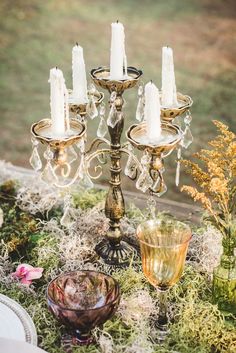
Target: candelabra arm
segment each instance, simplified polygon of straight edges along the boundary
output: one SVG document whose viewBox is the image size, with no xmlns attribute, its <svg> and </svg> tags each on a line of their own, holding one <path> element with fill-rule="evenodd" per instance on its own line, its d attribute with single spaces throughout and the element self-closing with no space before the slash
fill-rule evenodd
<svg viewBox="0 0 236 353">
<path fill-rule="evenodd" d="M 103 144 L 103 143 L 108 145 L 110 148 L 110 144 L 109 140 L 108 140 L 104 138 L 95 138 L 91 143 L 90 147 L 89 148 L 86 152 L 86 155 L 90 154 L 90 153 L 93 149 L 95 146 L 96 148 L 100 145 Z"/>
<path fill-rule="evenodd" d="M 98 165 L 94 166 L 94 169 L 96 173 L 99 169 L 101 171 L 96 175 L 92 175 L 89 171 L 90 165 L 93 160 L 99 156 L 108 153 L 110 154 L 110 149 L 99 149 L 101 150 L 97 150 L 92 153 L 88 154 L 85 155 L 85 162 L 86 170 L 90 178 L 95 180 L 99 178 L 102 174 L 102 169 L 101 165 Z M 103 164 L 105 163 L 100 161 L 101 164 Z"/>
</svg>

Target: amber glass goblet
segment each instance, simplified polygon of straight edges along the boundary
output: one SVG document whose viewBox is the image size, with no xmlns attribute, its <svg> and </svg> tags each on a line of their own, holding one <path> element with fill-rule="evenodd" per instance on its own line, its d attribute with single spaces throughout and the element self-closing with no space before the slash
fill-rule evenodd
<svg viewBox="0 0 236 353">
<path fill-rule="evenodd" d="M 159 312 L 156 325 L 159 333 L 157 338 L 160 342 L 164 340 L 168 331 L 167 298 L 167 290 L 171 287 L 179 280 L 182 274 L 189 242 L 191 238 L 191 229 L 184 223 L 170 219 L 164 220 L 149 220 L 139 225 L 137 231 L 137 235 L 140 243 L 142 262 L 143 271 L 148 280 L 159 292 Z"/>
<path fill-rule="evenodd" d="M 96 326 L 100 326 L 113 316 L 119 304 L 120 298 L 120 289 L 117 281 L 110 276 L 101 272 L 82 270 L 62 274 L 51 281 L 47 289 L 47 301 L 49 309 L 58 321 L 66 326 L 73 333 L 67 337 L 68 342 L 63 342 L 64 345 L 69 343 L 69 339 L 72 344 L 86 345 L 93 342 L 93 338 L 90 331 Z"/>
</svg>

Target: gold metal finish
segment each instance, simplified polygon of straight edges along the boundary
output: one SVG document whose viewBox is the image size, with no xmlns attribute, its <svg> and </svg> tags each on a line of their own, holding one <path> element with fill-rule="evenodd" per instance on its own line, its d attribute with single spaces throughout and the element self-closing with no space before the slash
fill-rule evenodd
<svg viewBox="0 0 236 353">
<path fill-rule="evenodd" d="M 72 95 L 73 91 L 69 89 L 68 91 L 69 95 L 69 108 L 70 112 L 76 115 L 78 114 L 81 116 L 87 115 L 86 114 L 86 107 L 87 103 L 83 104 L 78 104 L 74 102 L 73 103 L 73 99 Z M 104 98 L 104 93 L 100 92 L 96 92 L 93 94 L 96 106 L 99 106 L 102 102 Z M 88 95 L 92 94 L 89 91 L 88 90 Z"/>
<path fill-rule="evenodd" d="M 177 100 L 179 104 L 179 107 L 175 108 L 167 108 L 161 107 L 161 116 L 162 120 L 168 122 L 172 122 L 174 118 L 186 112 L 192 106 L 193 102 L 190 96 L 184 95 L 180 93 L 177 93 Z M 161 98 L 161 92 L 160 94 L 160 100 Z"/>
<path fill-rule="evenodd" d="M 127 70 L 128 78 L 123 80 L 115 81 L 117 80 L 110 80 L 109 75 L 110 77 L 110 68 L 106 67 L 100 67 L 91 71 L 91 76 L 95 84 L 100 87 L 109 91 L 110 92 L 115 91 L 119 94 L 122 94 L 126 89 L 134 87 L 138 82 L 138 81 L 142 74 L 142 71 L 137 69 L 133 67 L 128 67 Z"/>
<path fill-rule="evenodd" d="M 146 151 L 150 153 L 155 155 L 160 156 L 163 154 L 164 156 L 175 148 L 177 144 L 181 141 L 182 135 L 180 128 L 176 125 L 169 124 L 164 122 L 162 122 L 162 131 L 167 131 L 173 138 L 167 143 L 154 145 L 148 144 L 143 144 L 139 142 L 142 137 L 147 135 L 147 129 L 146 122 L 144 122 L 139 124 L 133 125 L 129 128 L 126 134 L 128 141 L 136 148 L 141 151 Z"/>
<path fill-rule="evenodd" d="M 32 125 L 31 130 L 32 135 L 38 140 L 42 143 L 49 145 L 53 152 L 53 163 L 59 166 L 63 166 L 68 165 L 67 160 L 67 154 L 66 149 L 74 144 L 79 142 L 83 138 L 85 137 L 86 133 L 86 125 L 78 121 L 78 119 L 70 119 L 71 134 L 64 138 L 60 137 L 55 138 L 49 137 L 49 132 L 52 125 L 51 119 L 44 119 Z"/>
<path fill-rule="evenodd" d="M 108 126 L 110 137 L 110 182 L 109 180 L 110 185 L 107 196 L 105 206 L 105 211 L 106 217 L 110 219 L 110 226 L 106 238 L 96 246 L 96 251 L 107 264 L 121 266 L 129 263 L 131 257 L 134 249 L 122 240 L 123 236 L 120 227 L 120 221 L 125 213 L 125 207 L 124 200 L 121 188 L 121 153 L 123 152 L 121 146 L 121 137 L 124 125 L 124 117 L 121 113 L 121 118 L 113 128 Z M 95 84 L 111 92 L 115 91 L 117 95 L 114 103 L 117 111 L 122 113 L 122 108 L 124 101 L 122 95 L 125 90 L 134 87 L 137 83 L 143 72 L 132 67 L 128 67 L 128 78 L 123 80 L 117 81 L 109 79 L 110 73 L 109 68 L 101 67 L 91 71 L 91 76 Z"/>
</svg>

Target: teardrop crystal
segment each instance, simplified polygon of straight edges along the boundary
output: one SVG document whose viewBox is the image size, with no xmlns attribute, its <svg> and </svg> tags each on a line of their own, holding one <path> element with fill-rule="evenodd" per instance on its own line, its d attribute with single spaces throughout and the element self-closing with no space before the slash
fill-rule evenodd
<svg viewBox="0 0 236 353">
<path fill-rule="evenodd" d="M 102 138 L 106 135 L 107 131 L 107 126 L 106 122 L 103 117 L 101 117 L 99 125 L 97 131 L 97 136 L 101 138 Z"/>
<path fill-rule="evenodd" d="M 91 96 L 90 95 L 89 101 L 86 107 L 86 112 L 88 116 L 92 119 L 93 119 L 98 116 L 98 112 L 95 102 L 94 98 Z"/>
<path fill-rule="evenodd" d="M 193 138 L 189 125 L 187 125 L 184 132 L 182 142 L 181 141 L 182 146 L 186 149 L 190 146 L 193 141 Z"/>
<path fill-rule="evenodd" d="M 77 160 L 78 156 L 73 146 L 71 146 L 67 149 L 66 153 L 67 151 L 67 162 L 71 164 L 72 163 L 76 160 Z"/>
<path fill-rule="evenodd" d="M 180 176 L 180 161 L 177 161 L 176 174 L 175 181 L 177 188 L 179 186 Z"/>
<path fill-rule="evenodd" d="M 157 194 L 157 196 L 160 197 L 165 193 L 166 193 L 167 189 L 167 187 L 164 181 L 162 179 L 161 188 L 160 190 Z"/>
<path fill-rule="evenodd" d="M 29 161 L 30 161 L 30 163 L 32 167 L 35 171 L 39 171 L 42 167 L 42 163 L 38 152 L 37 147 L 34 147 L 32 153 L 32 154 Z"/>
<path fill-rule="evenodd" d="M 144 170 L 139 176 L 137 180 L 136 185 L 137 189 L 138 189 L 145 193 L 152 185 L 153 182 L 151 177 L 150 176 L 148 171 L 146 170 Z"/>
<path fill-rule="evenodd" d="M 113 128 L 115 127 L 118 122 L 121 118 L 122 114 L 122 112 L 118 112 L 113 104 L 112 106 L 109 113 L 107 121 L 107 125 Z"/>
<path fill-rule="evenodd" d="M 141 98 L 143 97 L 139 98 L 137 107 L 136 112 L 136 120 L 140 121 L 141 122 L 143 120 L 144 116 L 144 109 L 143 98 Z"/>
<path fill-rule="evenodd" d="M 56 175 L 50 162 L 48 161 L 41 175 L 41 179 L 47 183 L 49 184 L 53 184 L 57 182 L 58 180 L 57 176 Z"/>
<path fill-rule="evenodd" d="M 129 178 L 134 179 L 136 175 L 137 166 L 135 161 L 133 157 L 131 156 L 129 156 L 127 162 L 124 172 L 126 176 L 131 177 Z"/>
</svg>

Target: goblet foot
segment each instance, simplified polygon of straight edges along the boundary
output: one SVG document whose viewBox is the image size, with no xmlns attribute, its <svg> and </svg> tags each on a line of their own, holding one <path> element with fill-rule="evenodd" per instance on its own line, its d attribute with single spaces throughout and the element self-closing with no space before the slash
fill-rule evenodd
<svg viewBox="0 0 236 353">
<path fill-rule="evenodd" d="M 136 250 L 130 246 L 130 245 L 123 241 L 120 242 L 116 244 L 110 243 L 108 239 L 103 239 L 100 243 L 96 245 L 95 250 L 97 253 L 103 260 L 106 264 L 118 266 L 123 267 L 127 266 L 130 262 L 130 259 L 136 254 Z"/>
<path fill-rule="evenodd" d="M 71 334 L 68 333 L 63 335 L 61 340 L 62 346 L 65 352 L 68 353 L 72 353 L 72 347 L 78 345 L 78 346 L 89 345 L 93 343 L 94 343 L 94 339 L 91 335 L 90 333 L 82 334 L 78 330 Z"/>
</svg>

